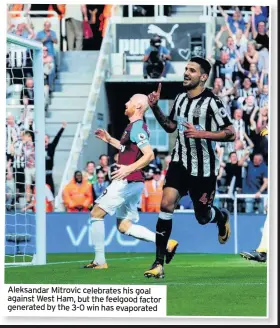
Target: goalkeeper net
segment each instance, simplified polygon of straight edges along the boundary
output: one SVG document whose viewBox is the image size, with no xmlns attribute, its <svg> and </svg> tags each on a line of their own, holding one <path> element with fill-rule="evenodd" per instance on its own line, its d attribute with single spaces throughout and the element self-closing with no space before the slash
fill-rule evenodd
<svg viewBox="0 0 280 328">
<path fill-rule="evenodd" d="M 43 47 L 41 43 L 11 34 L 7 34 L 6 43 L 6 157 L 6 181 L 5 190 L 6 198 L 5 233 L 5 265 L 15 265 L 46 264 L 45 194 L 45 163 L 44 140 L 45 132 L 44 83 L 43 60 Z"/>
</svg>

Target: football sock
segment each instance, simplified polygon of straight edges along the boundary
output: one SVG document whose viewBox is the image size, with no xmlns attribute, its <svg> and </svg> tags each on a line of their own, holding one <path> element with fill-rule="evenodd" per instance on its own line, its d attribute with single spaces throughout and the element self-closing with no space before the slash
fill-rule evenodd
<svg viewBox="0 0 280 328">
<path fill-rule="evenodd" d="M 268 247 L 268 216 L 265 221 L 264 227 L 263 229 L 261 241 L 256 251 L 258 252 L 262 252 L 267 253 Z"/>
<path fill-rule="evenodd" d="M 220 209 L 219 210 L 216 206 L 212 206 L 211 211 L 211 223 L 217 223 L 217 224 L 219 227 L 219 233 L 222 235 L 224 235 L 226 232 L 224 224 L 225 224 L 226 220 L 226 219 Z"/>
<path fill-rule="evenodd" d="M 149 242 L 154 242 L 155 244 L 156 238 L 156 234 L 145 227 L 140 225 L 132 224 L 125 233 L 125 234 L 133 237 L 137 239 L 143 240 Z"/>
<path fill-rule="evenodd" d="M 162 265 L 164 264 L 164 260 L 168 241 L 171 233 L 172 227 L 172 213 L 168 213 L 160 212 L 156 227 L 156 262 L 160 263 Z"/>
<path fill-rule="evenodd" d="M 91 227 L 92 235 L 92 241 L 94 248 L 95 252 L 95 256 L 94 263 L 101 265 L 106 263 L 105 256 L 105 230 L 104 219 L 100 219 L 92 218 L 92 223 Z"/>
</svg>

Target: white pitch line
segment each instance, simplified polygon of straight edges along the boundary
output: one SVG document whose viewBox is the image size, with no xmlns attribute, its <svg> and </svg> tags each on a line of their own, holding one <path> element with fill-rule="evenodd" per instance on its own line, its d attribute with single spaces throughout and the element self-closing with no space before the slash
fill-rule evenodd
<svg viewBox="0 0 280 328">
<path fill-rule="evenodd" d="M 77 263 L 88 262 L 89 260 L 88 258 L 87 260 L 71 261 L 57 262 L 53 262 L 47 263 L 44 265 L 42 266 L 49 265 L 66 264 Z M 114 258 L 108 259 L 108 261 L 125 260 L 133 259 L 131 260 L 139 259 L 143 259 L 147 257 L 127 257 L 125 258 Z M 8 266 L 5 268 L 13 268 L 24 267 L 29 266 L 29 265 L 11 265 L 13 266 Z M 31 263 L 30 263 L 30 266 L 33 266 Z"/>
</svg>

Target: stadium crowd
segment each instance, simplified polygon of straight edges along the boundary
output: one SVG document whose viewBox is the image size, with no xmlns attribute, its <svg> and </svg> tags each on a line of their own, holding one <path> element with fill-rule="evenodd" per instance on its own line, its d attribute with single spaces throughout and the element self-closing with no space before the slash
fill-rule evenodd
<svg viewBox="0 0 280 328">
<path fill-rule="evenodd" d="M 268 180 L 268 145 L 267 138 L 262 138 L 261 132 L 268 127 L 269 114 L 269 20 L 267 7 L 252 6 L 248 15 L 244 16 L 242 10 L 248 8 L 236 7 L 233 14 L 227 14 L 225 7 L 219 7 L 220 14 L 223 18 L 223 23 L 218 28 L 212 55 L 207 58 L 212 64 L 212 91 L 220 97 L 233 121 L 237 137 L 234 143 L 217 143 L 216 147 L 221 163 L 217 186 L 217 194 L 231 194 L 235 192 L 255 195 L 256 199 L 250 198 L 238 202 L 239 211 L 248 213 L 264 211 L 264 205 L 260 195 L 267 192 Z M 26 201 L 24 209 L 35 208 L 35 199 L 32 195 L 31 185 L 34 185 L 35 171 L 34 124 L 31 105 L 34 105 L 32 61 L 32 52 L 23 48 L 9 47 L 7 55 L 7 105 L 24 105 L 21 116 L 17 121 L 11 113 L 7 113 L 6 132 L 6 157 L 7 161 L 6 180 L 6 206 L 9 211 L 20 196 L 25 195 Z M 89 211 L 92 207 L 95 199 L 102 194 L 111 181 L 111 174 L 116 169 L 117 155 L 115 156 L 112 165 L 107 154 L 101 154 L 98 165 L 90 160 L 83 171 L 77 170 L 62 192 L 66 212 Z M 34 31 L 31 24 L 20 23 L 16 27 L 12 22 L 8 27 L 8 32 L 27 38 L 40 40 L 44 45 L 45 103 L 46 113 L 49 100 L 49 93 L 53 91 L 53 85 L 56 72 L 54 44 L 58 41 L 49 21 L 45 21 L 41 31 Z M 171 159 L 171 154 L 160 154 L 155 150 L 156 158 L 145 170 L 146 180 L 139 211 L 158 212 L 166 170 Z M 73 34 L 72 42 L 77 36 L 83 38 L 83 30 L 82 21 L 90 21 L 92 26 L 99 10 L 82 4 L 78 17 L 69 9 L 73 17 L 68 20 L 68 28 Z M 52 178 L 46 176 L 47 195 L 46 204 L 48 211 L 53 211 L 54 190 Z M 50 171 L 52 167 L 55 148 L 66 125 L 64 122 L 62 128 L 50 146 L 47 135 L 46 149 L 51 149 L 47 157 L 51 158 Z M 53 9 L 60 12 L 60 17 L 67 15 L 67 5 L 48 5 L 47 10 Z M 192 209 L 192 204 L 187 195 L 178 203 L 178 209 Z M 233 211 L 233 199 L 216 199 L 231 211 Z M 76 47 L 82 47 L 76 39 Z M 103 25 L 99 42 L 102 38 Z M 105 15 L 103 7 L 103 24 Z M 77 21 L 82 22 L 78 26 Z"/>
</svg>

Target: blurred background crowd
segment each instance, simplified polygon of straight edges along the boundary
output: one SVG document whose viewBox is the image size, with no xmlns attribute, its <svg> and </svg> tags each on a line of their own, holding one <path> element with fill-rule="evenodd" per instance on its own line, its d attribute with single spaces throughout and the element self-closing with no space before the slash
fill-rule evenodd
<svg viewBox="0 0 280 328">
<path fill-rule="evenodd" d="M 237 137 L 234 143 L 217 143 L 217 150 L 221 163 L 216 193 L 232 195 L 236 192 L 246 194 L 256 194 L 256 199 L 238 200 L 239 211 L 247 213 L 260 213 L 264 211 L 264 205 L 260 195 L 267 192 L 268 178 L 268 140 L 260 135 L 261 131 L 269 125 L 269 13 L 267 7 L 256 6 L 248 7 L 244 6 L 232 7 L 218 7 L 218 15 L 223 18 L 223 23 L 217 26 L 215 41 L 212 53 L 207 59 L 213 64 L 211 86 L 215 94 L 222 98 L 236 130 Z M 6 209 L 12 212 L 19 203 L 21 210 L 36 210 L 36 204 L 34 184 L 35 180 L 35 153 L 34 132 L 36 128 L 33 120 L 34 92 L 32 51 L 22 47 L 15 47 L 11 45 L 7 50 L 6 70 L 7 74 L 6 103 L 10 106 L 21 106 L 21 114 L 17 117 L 8 110 L 6 124 Z M 43 50 L 45 109 L 47 118 L 50 95 L 53 91 L 58 68 L 55 47 L 60 39 L 52 28 L 51 13 L 42 26 L 34 26 L 30 12 L 40 10 L 55 11 L 60 19 L 66 18 L 67 51 L 100 49 L 107 21 L 111 14 L 110 5 L 66 5 L 36 4 L 28 5 L 10 4 L 7 9 L 8 17 L 7 33 L 42 42 Z M 72 179 L 63 189 L 63 201 L 67 212 L 89 211 L 92 207 L 95 199 L 102 194 L 111 181 L 111 174 L 116 168 L 117 154 L 111 158 L 106 154 L 98 154 L 100 162 L 88 161 L 83 171 L 77 170 Z M 158 212 L 161 198 L 164 179 L 171 157 L 171 152 L 160 152 L 155 148 L 155 159 L 145 170 L 146 180 L 139 211 L 148 212 Z M 64 121 L 52 139 L 46 134 L 45 141 L 46 165 L 46 209 L 49 213 L 54 210 L 54 198 L 56 194 L 52 173 L 56 148 L 67 125 Z M 153 16 L 153 6 L 134 5 L 133 10 L 135 16 Z M 186 195 L 178 205 L 178 209 L 192 209 L 191 199 Z M 216 198 L 216 202 L 222 202 L 229 210 L 233 212 L 233 200 Z M 164 15 L 172 16 L 172 6 L 164 6 Z M 128 6 L 120 6 L 124 17 L 128 15 Z M 18 11 L 26 12 L 26 19 L 19 18 Z M 170 62 L 173 58 L 164 58 Z"/>
</svg>

